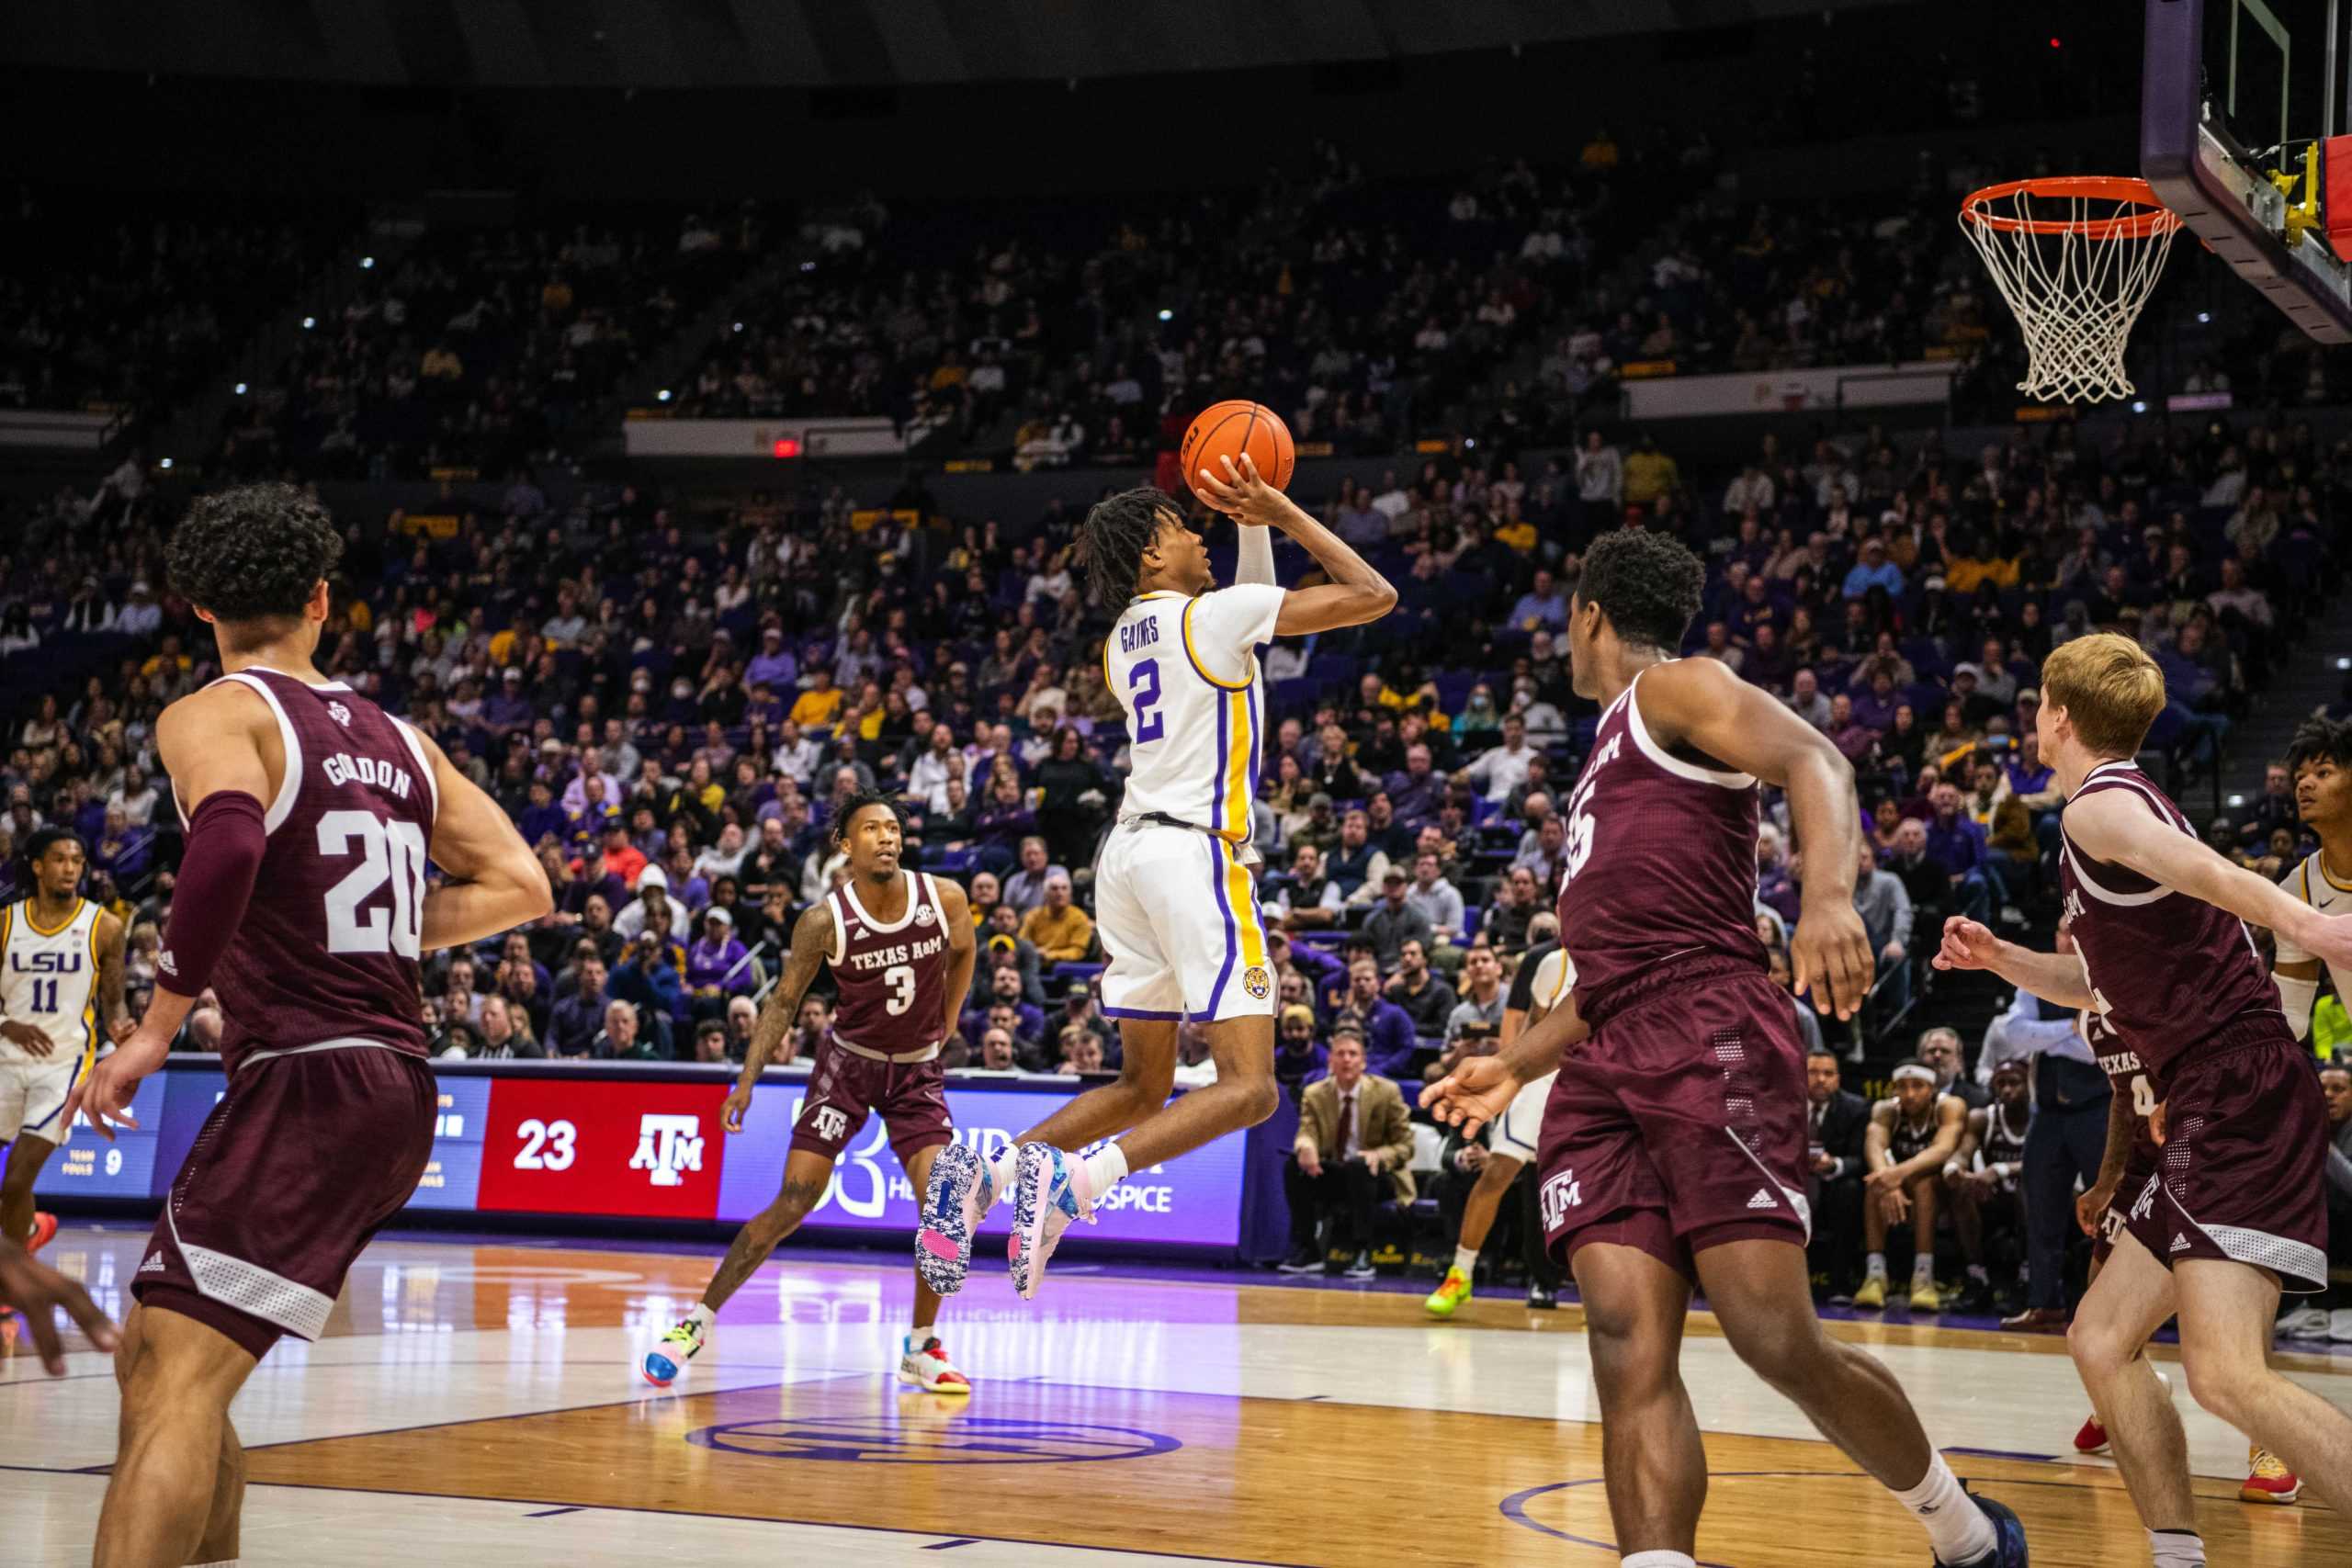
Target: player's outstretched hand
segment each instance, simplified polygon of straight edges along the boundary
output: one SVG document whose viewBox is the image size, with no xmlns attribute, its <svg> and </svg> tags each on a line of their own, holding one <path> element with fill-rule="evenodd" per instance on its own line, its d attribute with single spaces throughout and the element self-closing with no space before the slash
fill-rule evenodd
<svg viewBox="0 0 2352 1568">
<path fill-rule="evenodd" d="M 1261 477 L 1252 460 L 1246 452 L 1240 455 L 1238 467 L 1232 457 L 1220 457 L 1221 474 L 1204 467 L 1194 476 L 1193 490 L 1207 505 L 1232 517 L 1238 526 L 1277 526 L 1287 515 L 1294 506 L 1283 493 Z"/>
<path fill-rule="evenodd" d="M 1500 1055 L 1489 1055 L 1464 1059 L 1450 1074 L 1422 1089 L 1418 1102 L 1442 1125 L 1459 1128 L 1465 1138 L 1475 1136 L 1485 1125 L 1505 1112 L 1521 1086 Z"/>
<path fill-rule="evenodd" d="M 0 1236 L 0 1299 L 24 1313 L 43 1366 L 51 1376 L 62 1375 L 65 1366 L 54 1318 L 54 1309 L 62 1306 L 98 1350 L 111 1352 L 119 1343 L 116 1326 L 95 1305 L 80 1284 L 37 1261 L 12 1241 Z"/>
<path fill-rule="evenodd" d="M 1992 966 L 2000 940 L 1984 924 L 1954 915 L 1946 920 L 1939 950 L 1931 962 L 1939 970 L 1984 970 Z"/>
<path fill-rule="evenodd" d="M 1840 1020 L 1850 1020 L 1860 1009 L 1874 979 L 1874 962 L 1866 929 L 1850 902 L 1842 902 L 1829 908 L 1804 908 L 1791 939 L 1790 953 L 1794 990 L 1801 995 L 1811 991 L 1815 1010 L 1833 1013 Z"/>
<path fill-rule="evenodd" d="M 130 1110 L 140 1081 L 162 1066 L 168 1054 L 168 1040 L 133 1031 L 131 1037 L 98 1061 L 70 1092 L 61 1123 L 69 1135 L 78 1115 L 85 1116 L 94 1130 L 111 1143 L 115 1136 L 109 1122 L 138 1131 L 139 1125 Z"/>
</svg>

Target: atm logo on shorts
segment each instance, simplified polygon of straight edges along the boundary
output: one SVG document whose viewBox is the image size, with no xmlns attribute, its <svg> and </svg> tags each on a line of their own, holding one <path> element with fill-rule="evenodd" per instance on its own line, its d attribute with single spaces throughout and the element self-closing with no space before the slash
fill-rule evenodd
<svg viewBox="0 0 2352 1568">
<path fill-rule="evenodd" d="M 683 1185 L 682 1170 L 701 1170 L 705 1140 L 700 1134 L 700 1117 L 691 1114 L 647 1113 L 641 1116 L 639 1144 L 628 1168 L 650 1170 L 651 1184 L 657 1187 L 675 1187 Z"/>
<path fill-rule="evenodd" d="M 1572 1171 L 1564 1171 L 1546 1179 L 1541 1189 L 1541 1201 L 1544 1224 L 1547 1231 L 1557 1228 L 1564 1221 L 1567 1210 L 1581 1203 L 1580 1185 L 1575 1179 Z"/>
<path fill-rule="evenodd" d="M 812 1131 L 818 1139 L 831 1142 L 844 1137 L 848 1130 L 847 1116 L 840 1108 L 825 1105 L 816 1108 L 812 1122 Z"/>
</svg>

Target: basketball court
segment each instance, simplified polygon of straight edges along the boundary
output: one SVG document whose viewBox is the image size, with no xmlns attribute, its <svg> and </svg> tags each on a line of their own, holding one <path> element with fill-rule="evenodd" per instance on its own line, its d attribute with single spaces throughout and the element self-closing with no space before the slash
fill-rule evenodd
<svg viewBox="0 0 2352 1568">
<path fill-rule="evenodd" d="M 639 1382 L 633 1362 L 697 1292 L 712 1255 L 409 1237 L 371 1247 L 317 1344 L 285 1341 L 258 1369 L 233 1409 L 251 1460 L 243 1558 L 249 1564 L 417 1561 L 639 1564 L 740 1558 L 866 1563 L 1594 1564 L 1616 1562 L 1601 1489 L 1598 1410 L 1577 1310 L 1531 1314 L 1502 1293 L 1433 1325 L 1413 1293 L 1249 1282 L 1271 1276 L 1159 1273 L 1069 1260 L 1033 1308 L 1016 1302 L 1001 1268 L 984 1269 L 942 1320 L 947 1342 L 978 1386 L 967 1401 L 902 1389 L 891 1371 L 912 1293 L 910 1269 L 891 1254 L 783 1254 L 732 1302 L 688 1380 L 664 1393 Z M 2061 1341 L 1893 1323 L 1833 1325 L 1886 1359 L 1962 1474 L 2016 1506 L 2049 1565 L 2141 1561 L 2145 1542 L 2112 1466 L 2070 1450 L 2087 1405 Z M 1915 1523 L 1737 1362 L 1699 1314 L 1684 1358 L 1714 1474 L 1699 1542 L 1702 1562 L 1744 1568 L 1860 1568 L 1922 1555 Z M 115 1440 L 116 1394 L 107 1358 L 82 1349 L 56 1382 L 22 1354 L 0 1365 L 0 1517 L 9 1520 L 0 1562 L 52 1568 L 85 1562 Z M 2214 1561 L 2261 1568 L 2352 1560 L 2352 1525 L 2310 1500 L 2288 1509 L 2236 1502 L 2245 1443 L 2186 1399 L 2173 1376 Z M 119 1314 L 146 1230 L 71 1227 L 44 1254 Z M 2339 1404 L 2352 1404 L 2352 1356 L 2283 1355 L 2292 1376 Z"/>
</svg>

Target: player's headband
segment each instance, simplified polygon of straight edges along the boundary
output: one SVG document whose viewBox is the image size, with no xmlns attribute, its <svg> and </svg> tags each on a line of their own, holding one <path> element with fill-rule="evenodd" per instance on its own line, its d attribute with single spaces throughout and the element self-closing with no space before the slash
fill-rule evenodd
<svg viewBox="0 0 2352 1568">
<path fill-rule="evenodd" d="M 1924 1082 L 1932 1087 L 1937 1081 L 1935 1072 L 1922 1066 L 1907 1065 L 1895 1068 L 1891 1076 L 1891 1081 L 1899 1082 L 1909 1080 Z"/>
</svg>

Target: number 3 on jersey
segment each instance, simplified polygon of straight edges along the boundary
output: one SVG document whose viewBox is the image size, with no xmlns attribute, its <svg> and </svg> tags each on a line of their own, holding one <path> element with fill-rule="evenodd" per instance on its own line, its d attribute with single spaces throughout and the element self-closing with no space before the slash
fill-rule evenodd
<svg viewBox="0 0 2352 1568">
<path fill-rule="evenodd" d="M 1132 665 L 1130 694 L 1133 703 L 1136 727 L 1133 740 L 1136 745 L 1161 739 L 1164 731 L 1164 716 L 1157 710 L 1161 695 L 1161 681 L 1156 659 L 1146 659 Z"/>
</svg>

